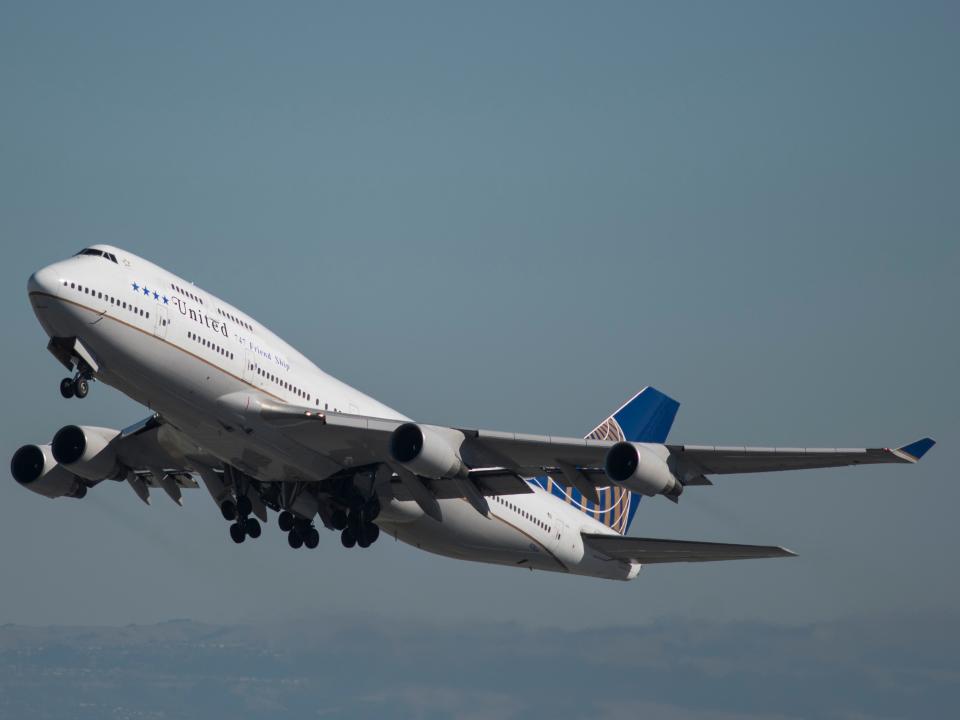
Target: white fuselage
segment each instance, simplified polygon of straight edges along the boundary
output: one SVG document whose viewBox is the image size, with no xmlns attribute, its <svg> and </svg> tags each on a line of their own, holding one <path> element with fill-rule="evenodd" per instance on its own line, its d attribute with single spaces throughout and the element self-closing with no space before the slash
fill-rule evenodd
<svg viewBox="0 0 960 720">
<path fill-rule="evenodd" d="M 97 360 L 96 378 L 160 414 L 206 452 L 264 481 L 319 480 L 334 469 L 328 459 L 278 433 L 249 436 L 232 427 L 224 399 L 241 392 L 301 406 L 392 419 L 409 418 L 329 375 L 250 316 L 166 270 L 116 247 L 94 246 L 115 255 L 118 262 L 95 256 L 79 255 L 44 268 L 31 276 L 28 288 L 33 309 L 50 338 L 78 338 Z M 614 533 L 611 529 L 538 486 L 529 482 L 533 493 L 489 498 L 490 515 L 484 516 L 462 499 L 441 500 L 443 522 L 426 517 L 415 502 L 391 500 L 376 521 L 381 528 L 402 541 L 428 551 L 455 558 L 615 579 L 632 579 L 640 565 L 609 559 L 584 548 L 580 533 Z"/>
</svg>

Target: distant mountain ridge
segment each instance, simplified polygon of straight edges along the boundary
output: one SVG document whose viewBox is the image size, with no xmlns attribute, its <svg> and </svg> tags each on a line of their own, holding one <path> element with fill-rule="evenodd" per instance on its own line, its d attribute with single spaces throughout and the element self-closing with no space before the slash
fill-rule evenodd
<svg viewBox="0 0 960 720">
<path fill-rule="evenodd" d="M 289 622 L 220 625 L 184 620 L 118 627 L 58 627 L 0 626 L 0 718 L 86 719 L 117 718 L 276 718 L 280 713 L 347 718 L 418 717 L 530 717 L 577 718 L 589 715 L 606 718 L 635 717 L 637 712 L 700 720 L 724 711 L 739 717 L 835 718 L 838 710 L 860 717 L 942 717 L 956 714 L 955 684 L 960 675 L 960 659 L 953 639 L 960 636 L 960 618 L 839 622 L 797 627 L 752 623 L 664 622 L 644 627 L 617 627 L 578 631 L 522 628 L 512 624 L 437 626 L 425 624 L 317 618 Z M 577 682 L 556 683 L 559 672 Z"/>
</svg>

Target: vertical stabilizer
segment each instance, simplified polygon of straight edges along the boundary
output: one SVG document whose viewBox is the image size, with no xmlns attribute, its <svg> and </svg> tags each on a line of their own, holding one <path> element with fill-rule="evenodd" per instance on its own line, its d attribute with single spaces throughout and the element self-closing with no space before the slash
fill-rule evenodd
<svg viewBox="0 0 960 720">
<path fill-rule="evenodd" d="M 587 435 L 588 439 L 620 441 L 662 443 L 666 441 L 679 407 L 678 402 L 652 387 L 646 387 L 635 395 Z M 627 532 L 642 496 L 617 487 L 606 487 L 598 490 L 599 504 L 588 500 L 576 489 L 545 476 L 535 480 L 545 489 L 622 534 Z"/>
</svg>

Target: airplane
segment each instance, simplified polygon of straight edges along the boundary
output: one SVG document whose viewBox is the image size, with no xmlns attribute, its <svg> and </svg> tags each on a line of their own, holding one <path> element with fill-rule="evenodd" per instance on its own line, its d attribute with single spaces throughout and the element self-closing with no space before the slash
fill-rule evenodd
<svg viewBox="0 0 960 720">
<path fill-rule="evenodd" d="M 644 564 L 783 557 L 795 555 L 783 547 L 644 538 L 626 535 L 642 498 L 661 496 L 677 503 L 687 488 L 713 484 L 707 476 L 883 463 L 916 463 L 935 443 L 928 437 L 898 448 L 771 448 L 686 445 L 666 442 L 680 403 L 652 387 L 643 388 L 581 439 L 434 425 L 416 421 L 329 375 L 245 312 L 167 270 L 122 249 L 100 243 L 34 272 L 27 282 L 31 306 L 49 341 L 46 349 L 71 373 L 59 384 L 63 398 L 86 398 L 93 380 L 110 386 L 150 409 L 150 416 L 121 430 L 69 424 L 57 431 L 49 444 L 25 444 L 11 457 L 11 475 L 22 487 L 49 498 L 81 498 L 105 481 L 127 483 L 146 504 L 158 488 L 180 505 L 183 490 L 203 484 L 221 512 L 235 544 L 259 537 L 271 511 L 291 548 L 318 547 L 321 527 L 339 533 L 343 547 L 369 548 L 383 532 L 422 550 L 458 559 L 615 580 L 633 580 Z"/>
</svg>

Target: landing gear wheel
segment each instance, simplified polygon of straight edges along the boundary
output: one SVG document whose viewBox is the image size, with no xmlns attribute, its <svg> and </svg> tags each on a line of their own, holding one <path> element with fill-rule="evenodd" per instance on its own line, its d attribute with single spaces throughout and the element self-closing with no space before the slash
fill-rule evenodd
<svg viewBox="0 0 960 720">
<path fill-rule="evenodd" d="M 316 529 L 311 527 L 304 535 L 303 540 L 305 546 L 310 549 L 315 549 L 319 543 L 319 533 Z"/>
<path fill-rule="evenodd" d="M 70 378 L 64 378 L 60 383 L 60 392 L 63 397 L 68 399 L 74 397 L 75 393 L 75 388 L 73 380 Z"/>
<path fill-rule="evenodd" d="M 288 543 L 290 547 L 294 549 L 298 549 L 303 546 L 304 542 L 302 537 L 299 532 L 295 528 L 288 533 Z"/>
<path fill-rule="evenodd" d="M 357 543 L 357 538 L 352 528 L 348 527 L 341 532 L 341 543 L 346 548 L 353 548 Z"/>
<path fill-rule="evenodd" d="M 262 530 L 259 521 L 255 518 L 247 518 L 244 527 L 246 534 L 253 539 L 260 537 Z"/>
<path fill-rule="evenodd" d="M 294 516 L 290 511 L 284 510 L 278 515 L 278 525 L 282 532 L 288 532 L 294 527 Z"/>
<path fill-rule="evenodd" d="M 74 393 L 77 398 L 82 399 L 88 395 L 89 389 L 88 381 L 85 378 L 81 377 L 74 382 Z"/>
<path fill-rule="evenodd" d="M 348 526 L 348 515 L 342 510 L 335 510 L 331 516 L 331 524 L 334 529 L 341 531 Z"/>
<path fill-rule="evenodd" d="M 220 506 L 221 512 L 225 520 L 232 521 L 236 519 L 237 515 L 237 509 L 235 503 L 231 500 L 225 500 Z"/>
<path fill-rule="evenodd" d="M 362 548 L 367 548 L 374 543 L 379 536 L 379 527 L 372 523 L 367 523 L 360 526 L 357 535 L 357 545 Z"/>
<path fill-rule="evenodd" d="M 238 544 L 242 543 L 246 536 L 244 529 L 239 523 L 235 523 L 230 526 L 230 535 L 234 542 Z"/>
<path fill-rule="evenodd" d="M 364 522 L 371 523 L 378 517 L 381 509 L 379 500 L 374 494 L 362 507 L 361 512 L 361 516 Z"/>
<path fill-rule="evenodd" d="M 252 502 L 246 495 L 242 495 L 237 498 L 236 505 L 238 514 L 242 516 L 248 516 L 252 511 Z"/>
</svg>

